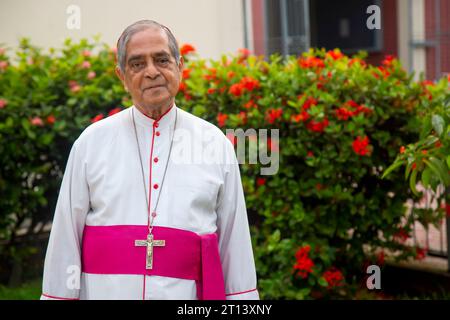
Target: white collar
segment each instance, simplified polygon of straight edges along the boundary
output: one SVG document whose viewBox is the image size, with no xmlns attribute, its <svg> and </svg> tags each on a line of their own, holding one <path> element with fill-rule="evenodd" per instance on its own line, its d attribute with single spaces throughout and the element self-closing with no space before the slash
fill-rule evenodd
<svg viewBox="0 0 450 320">
<path fill-rule="evenodd" d="M 175 102 L 168 110 L 157 119 L 153 119 L 141 112 L 134 104 L 131 108 L 133 109 L 132 112 L 134 115 L 136 123 L 143 126 L 151 128 L 151 127 L 156 126 L 161 130 L 170 126 L 174 122 L 175 118 L 175 114 L 177 107 Z"/>
</svg>

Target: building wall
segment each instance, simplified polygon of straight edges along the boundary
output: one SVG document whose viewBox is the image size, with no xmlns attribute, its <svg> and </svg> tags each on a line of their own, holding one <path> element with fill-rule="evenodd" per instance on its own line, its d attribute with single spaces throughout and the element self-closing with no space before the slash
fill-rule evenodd
<svg viewBox="0 0 450 320">
<path fill-rule="evenodd" d="M 428 41 L 436 41 L 436 46 L 429 46 L 425 48 L 426 52 L 426 77 L 429 79 L 434 79 L 439 78 L 444 74 L 450 73 L 450 0 L 429 0 L 425 2 L 425 36 Z"/>
<path fill-rule="evenodd" d="M 101 34 L 101 39 L 113 47 L 124 28 L 135 21 L 143 19 L 150 19 L 155 20 L 169 27 L 181 43 L 189 43 L 195 46 L 202 57 L 218 57 L 223 53 L 234 52 L 238 49 L 244 47 L 244 25 L 242 0 L 166 0 L 162 1 L 150 0 L 130 0 L 124 1 L 96 0 L 0 0 L 0 42 L 11 47 L 17 46 L 19 37 L 30 37 L 33 44 L 46 48 L 60 46 L 67 37 L 78 39 L 85 37 L 89 38 L 96 34 Z M 78 5 L 81 11 L 81 30 L 69 30 L 66 26 L 66 22 L 69 16 L 66 12 L 69 5 Z"/>
</svg>

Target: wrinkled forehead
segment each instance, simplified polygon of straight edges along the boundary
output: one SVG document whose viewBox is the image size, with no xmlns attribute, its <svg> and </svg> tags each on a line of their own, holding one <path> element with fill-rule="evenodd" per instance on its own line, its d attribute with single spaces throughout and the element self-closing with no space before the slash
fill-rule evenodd
<svg viewBox="0 0 450 320">
<path fill-rule="evenodd" d="M 129 57 L 138 55 L 141 56 L 150 56 L 166 54 L 171 55 L 168 36 L 164 30 L 160 28 L 151 26 L 133 34 L 130 38 L 126 46 L 126 61 L 128 61 Z"/>
</svg>

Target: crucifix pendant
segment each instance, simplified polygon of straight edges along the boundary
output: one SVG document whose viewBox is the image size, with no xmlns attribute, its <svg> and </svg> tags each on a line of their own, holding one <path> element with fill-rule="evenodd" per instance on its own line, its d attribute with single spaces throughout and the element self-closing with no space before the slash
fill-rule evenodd
<svg viewBox="0 0 450 320">
<path fill-rule="evenodd" d="M 135 246 L 146 246 L 147 248 L 146 261 L 146 269 L 148 270 L 152 269 L 153 265 L 153 247 L 156 246 L 161 246 L 161 247 L 165 246 L 165 240 L 154 240 L 153 238 L 153 234 L 149 233 L 147 237 L 147 240 L 135 240 Z"/>
</svg>

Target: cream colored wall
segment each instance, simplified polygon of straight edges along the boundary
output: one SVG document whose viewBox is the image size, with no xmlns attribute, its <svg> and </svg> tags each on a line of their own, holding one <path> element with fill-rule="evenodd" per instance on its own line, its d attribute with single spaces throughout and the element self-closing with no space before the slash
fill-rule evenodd
<svg viewBox="0 0 450 320">
<path fill-rule="evenodd" d="M 412 26 L 412 41 L 425 41 L 425 5 L 424 0 L 412 0 L 412 15 L 413 19 Z M 426 69 L 426 48 L 422 47 L 417 47 L 412 49 L 412 69 L 416 72 L 415 76 L 416 80 L 421 72 L 425 73 Z"/>
<path fill-rule="evenodd" d="M 398 43 L 398 56 L 402 63 L 405 68 L 408 68 L 410 63 L 409 50 L 409 30 L 408 25 L 409 21 L 408 16 L 408 0 L 397 0 L 397 21 Z"/>
<path fill-rule="evenodd" d="M 111 0 L 0 0 L 0 42 L 12 47 L 17 46 L 19 38 L 25 36 L 30 37 L 33 43 L 45 48 L 60 46 L 65 38 L 70 37 L 74 39 L 78 39 L 96 34 L 102 34 L 102 40 L 113 46 L 125 27 L 138 20 L 145 19 L 152 19 L 168 26 L 176 36 L 180 43 L 189 43 L 195 46 L 202 57 L 218 57 L 223 53 L 233 52 L 244 46 L 244 34 L 242 0 L 129 0 L 123 1 Z M 81 11 L 81 30 L 69 30 L 66 26 L 66 22 L 70 15 L 66 13 L 68 5 L 78 5 Z"/>
</svg>

